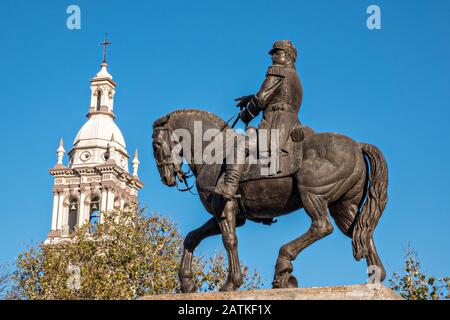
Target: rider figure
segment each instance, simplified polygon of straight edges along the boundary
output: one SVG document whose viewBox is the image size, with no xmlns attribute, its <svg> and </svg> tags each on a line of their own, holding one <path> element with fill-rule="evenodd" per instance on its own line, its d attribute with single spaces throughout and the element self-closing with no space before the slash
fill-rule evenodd
<svg viewBox="0 0 450 320">
<path fill-rule="evenodd" d="M 279 129 L 279 135 L 278 150 L 280 150 L 280 156 L 286 155 L 288 152 L 285 147 L 290 135 L 295 142 L 303 140 L 303 134 L 298 116 L 302 100 L 302 86 L 298 75 L 296 71 L 295 64 L 298 52 L 290 40 L 282 40 L 274 43 L 272 49 L 268 52 L 272 57 L 273 64 L 269 67 L 264 81 L 260 89 L 256 95 L 244 96 L 235 100 L 240 102 L 236 105 L 242 109 L 239 117 L 246 125 L 263 110 L 263 117 L 258 129 L 267 129 L 269 134 L 268 143 L 270 146 L 270 129 Z M 235 164 L 231 163 L 226 165 L 224 184 L 223 189 L 218 191 L 225 199 L 229 200 L 233 199 L 236 195 L 240 179 L 244 166 L 241 164 Z"/>
</svg>

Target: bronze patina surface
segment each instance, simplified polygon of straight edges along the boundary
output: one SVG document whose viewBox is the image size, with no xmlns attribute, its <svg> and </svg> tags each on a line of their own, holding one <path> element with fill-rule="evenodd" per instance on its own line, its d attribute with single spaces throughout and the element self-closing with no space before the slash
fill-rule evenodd
<svg viewBox="0 0 450 320">
<path fill-rule="evenodd" d="M 291 213 L 302 208 L 311 219 L 311 224 L 307 232 L 281 247 L 276 263 L 273 284 L 273 288 L 290 288 L 299 286 L 293 274 L 293 262 L 301 251 L 316 241 L 332 233 L 331 216 L 340 230 L 352 240 L 354 258 L 358 260 L 365 258 L 371 274 L 383 282 L 386 275 L 383 265 L 378 255 L 373 238 L 374 231 L 387 203 L 388 169 L 382 152 L 374 145 L 355 141 L 348 137 L 337 133 L 316 133 L 307 127 L 302 127 L 298 118 L 302 97 L 302 87 L 295 68 L 297 51 L 291 42 L 283 40 L 275 43 L 271 52 L 273 64 L 269 69 L 261 88 L 257 94 L 239 98 L 240 118 L 247 125 L 258 113 L 264 112 L 259 129 L 266 128 L 281 130 L 278 148 L 269 152 L 277 152 L 283 164 L 280 172 L 272 176 L 255 176 L 248 173 L 252 166 L 230 163 L 196 163 L 190 160 L 188 164 L 195 178 L 199 197 L 205 208 L 212 217 L 197 229 L 190 232 L 186 237 L 179 275 L 183 292 L 195 292 L 192 270 L 193 252 L 202 240 L 213 235 L 222 235 L 223 243 L 228 255 L 229 269 L 228 278 L 222 287 L 222 291 L 234 291 L 242 285 L 242 278 L 238 255 L 236 228 L 242 226 L 247 220 L 269 224 L 277 217 Z M 181 128 L 194 136 L 195 122 L 202 122 L 202 136 L 208 129 L 216 129 L 225 136 L 225 129 L 231 129 L 225 121 L 210 112 L 198 110 L 177 110 L 158 119 L 153 126 L 153 150 L 162 182 L 169 186 L 177 186 L 177 179 L 184 182 L 187 177 L 180 165 L 173 160 L 172 149 L 181 142 L 181 138 L 175 132 Z M 201 148 L 205 149 L 208 144 L 202 141 Z"/>
</svg>

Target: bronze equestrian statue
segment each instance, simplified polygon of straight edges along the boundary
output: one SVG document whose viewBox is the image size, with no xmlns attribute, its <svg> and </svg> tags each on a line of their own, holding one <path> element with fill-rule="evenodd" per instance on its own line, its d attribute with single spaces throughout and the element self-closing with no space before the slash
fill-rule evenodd
<svg viewBox="0 0 450 320">
<path fill-rule="evenodd" d="M 268 152 L 275 153 L 288 164 L 274 175 L 268 176 L 256 173 L 258 165 L 219 163 L 212 164 L 195 161 L 189 156 L 197 152 L 195 143 L 190 143 L 187 150 L 181 147 L 184 137 L 177 134 L 182 129 L 194 137 L 196 124 L 201 121 L 201 137 L 207 130 L 214 129 L 221 135 L 231 128 L 224 120 L 209 112 L 198 110 L 177 110 L 162 117 L 153 124 L 153 146 L 155 158 L 162 182 L 168 186 L 177 186 L 177 181 L 186 182 L 187 175 L 182 169 L 180 162 L 174 159 L 173 150 L 180 150 L 178 154 L 186 160 L 195 178 L 200 200 L 212 217 L 199 228 L 188 233 L 184 242 L 184 249 L 179 274 L 182 292 L 192 292 L 196 291 L 192 270 L 193 252 L 202 240 L 210 236 L 221 234 L 229 261 L 228 277 L 220 290 L 227 291 L 237 290 L 243 284 L 237 248 L 236 227 L 243 226 L 246 220 L 271 224 L 274 218 L 304 208 L 311 220 L 311 226 L 307 232 L 281 247 L 276 263 L 273 284 L 273 288 L 286 288 L 299 286 L 293 274 L 293 262 L 301 251 L 316 241 L 330 234 L 333 230 L 328 211 L 342 232 L 352 239 L 353 253 L 356 260 L 365 259 L 370 270 L 377 270 L 379 280 L 383 281 L 386 274 L 373 240 L 373 233 L 387 203 L 388 174 L 386 161 L 378 148 L 370 144 L 357 142 L 343 135 L 332 133 L 315 133 L 308 127 L 302 127 L 297 117 L 302 99 L 302 87 L 295 69 L 296 50 L 290 41 L 280 41 L 275 43 L 271 52 L 273 63 L 259 92 L 255 95 L 239 98 L 240 118 L 247 125 L 258 113 L 263 112 L 263 118 L 259 127 L 280 129 L 278 148 Z M 210 145 L 211 141 L 201 141 L 201 152 Z"/>
</svg>

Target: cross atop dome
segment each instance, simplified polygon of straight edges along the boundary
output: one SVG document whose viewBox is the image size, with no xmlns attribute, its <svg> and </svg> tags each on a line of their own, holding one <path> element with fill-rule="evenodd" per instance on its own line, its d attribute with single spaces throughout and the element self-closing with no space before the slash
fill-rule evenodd
<svg viewBox="0 0 450 320">
<path fill-rule="evenodd" d="M 100 45 L 103 46 L 103 60 L 100 71 L 91 79 L 91 101 L 89 109 L 88 118 L 94 115 L 99 114 L 103 114 L 113 118 L 116 118 L 113 111 L 114 103 L 115 88 L 117 84 L 113 81 L 113 77 L 111 75 L 108 71 L 107 56 L 107 46 L 113 43 L 108 40 L 108 34 L 106 33 L 104 40 Z"/>
<path fill-rule="evenodd" d="M 104 42 L 99 44 L 102 46 L 104 46 L 103 53 L 103 63 L 106 64 L 107 62 L 106 60 L 107 46 L 112 44 L 112 42 L 108 42 L 107 37 L 108 37 L 108 33 L 106 33 L 105 36 Z"/>
<path fill-rule="evenodd" d="M 108 33 L 106 33 L 105 36 L 104 41 L 98 45 L 103 46 L 103 60 L 101 64 L 101 69 L 96 75 L 94 78 L 95 79 L 100 79 L 107 78 L 111 80 L 112 80 L 112 76 L 109 73 L 107 69 L 108 66 L 107 61 L 107 46 L 112 44 L 112 42 L 108 41 Z"/>
</svg>

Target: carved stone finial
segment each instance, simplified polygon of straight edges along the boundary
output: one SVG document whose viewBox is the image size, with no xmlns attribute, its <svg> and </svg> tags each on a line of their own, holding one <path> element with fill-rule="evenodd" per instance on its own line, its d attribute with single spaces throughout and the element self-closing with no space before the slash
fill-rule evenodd
<svg viewBox="0 0 450 320">
<path fill-rule="evenodd" d="M 114 138 L 114 134 L 112 134 L 111 137 L 110 141 L 107 146 L 107 151 L 105 155 L 105 159 L 107 160 L 106 164 L 116 164 L 115 153 L 116 147 L 115 149 L 114 142 L 115 144 Z"/>
<path fill-rule="evenodd" d="M 64 143 L 62 137 L 60 140 L 59 146 L 56 152 L 57 154 L 57 162 L 55 166 L 55 168 L 62 168 L 64 167 L 63 163 L 63 159 L 65 152 L 64 146 L 63 145 Z"/>
<path fill-rule="evenodd" d="M 138 150 L 137 147 L 134 154 L 134 158 L 132 162 L 133 170 L 133 176 L 138 176 L 138 171 L 140 162 L 138 158 Z"/>
</svg>

